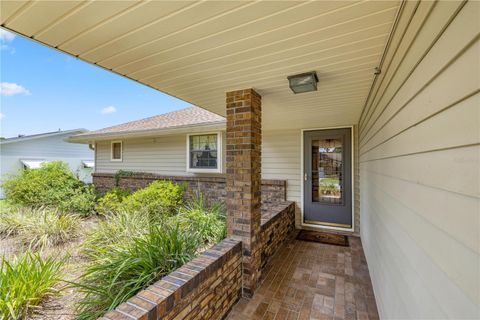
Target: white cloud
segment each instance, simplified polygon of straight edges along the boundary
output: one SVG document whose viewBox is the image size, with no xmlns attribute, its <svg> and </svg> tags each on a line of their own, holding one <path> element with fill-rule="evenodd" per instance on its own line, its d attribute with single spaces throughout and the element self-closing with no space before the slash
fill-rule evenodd
<svg viewBox="0 0 480 320">
<path fill-rule="evenodd" d="M 100 113 L 103 114 L 108 114 L 113 113 L 117 111 L 115 107 L 113 106 L 110 106 L 106 107 L 100 110 Z"/>
<path fill-rule="evenodd" d="M 6 51 L 11 53 L 9 54 L 13 54 L 15 53 L 15 49 L 11 46 L 7 44 L 13 41 L 16 35 L 3 29 L 0 29 L 0 51 Z"/>
<path fill-rule="evenodd" d="M 0 29 L 0 42 L 4 42 L 5 43 L 13 41 L 15 37 L 15 34 L 12 33 L 3 29 Z"/>
<path fill-rule="evenodd" d="M 0 112 L 0 120 L 6 117 L 5 116 L 4 114 Z"/>
<path fill-rule="evenodd" d="M 6 96 L 10 96 L 18 94 L 24 94 L 29 95 L 30 93 L 26 88 L 22 86 L 15 83 L 4 82 L 0 82 L 0 95 Z"/>
<path fill-rule="evenodd" d="M 8 45 L 2 44 L 0 44 L 0 51 L 6 51 L 10 53 L 10 54 L 14 54 L 16 52 L 14 48 Z"/>
</svg>

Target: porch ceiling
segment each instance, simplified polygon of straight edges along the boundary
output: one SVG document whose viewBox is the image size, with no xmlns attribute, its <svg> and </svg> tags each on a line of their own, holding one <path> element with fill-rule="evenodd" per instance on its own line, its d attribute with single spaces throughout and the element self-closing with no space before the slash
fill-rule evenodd
<svg viewBox="0 0 480 320">
<path fill-rule="evenodd" d="M 225 115 L 225 91 L 252 87 L 263 96 L 263 124 L 266 129 L 313 127 L 356 123 L 373 80 L 374 68 L 378 65 L 399 5 L 401 1 L 323 1 L 307 2 L 285 1 L 95 1 L 39 1 L 35 2 L 2 1 L 0 11 L 1 26 L 50 46 L 221 115 Z M 318 92 L 295 95 L 288 89 L 287 75 L 316 70 L 319 78 Z"/>
</svg>

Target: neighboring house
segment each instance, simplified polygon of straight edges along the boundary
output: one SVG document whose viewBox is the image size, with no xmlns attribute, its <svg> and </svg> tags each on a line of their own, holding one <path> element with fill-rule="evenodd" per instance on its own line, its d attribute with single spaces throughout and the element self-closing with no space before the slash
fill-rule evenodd
<svg viewBox="0 0 480 320">
<path fill-rule="evenodd" d="M 94 165 L 94 154 L 92 149 L 87 145 L 78 145 L 66 142 L 65 139 L 72 135 L 88 132 L 84 129 L 75 129 L 73 130 L 68 130 L 22 136 L 0 140 L 0 153 L 1 165 L 0 176 L 2 180 L 7 176 L 14 174 L 23 169 L 35 169 L 45 162 L 59 160 L 67 162 L 72 172 L 85 182 L 91 182 L 91 175 Z M 0 187 L 0 196 L 3 197 L 3 191 Z"/>
</svg>

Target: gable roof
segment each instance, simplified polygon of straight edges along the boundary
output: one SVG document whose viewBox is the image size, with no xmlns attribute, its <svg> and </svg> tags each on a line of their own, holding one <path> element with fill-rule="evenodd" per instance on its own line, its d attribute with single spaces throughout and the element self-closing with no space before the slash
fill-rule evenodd
<svg viewBox="0 0 480 320">
<path fill-rule="evenodd" d="M 162 132 L 167 133 L 175 129 L 199 127 L 207 127 L 215 125 L 220 125 L 224 126 L 226 119 L 216 114 L 195 106 L 188 108 L 142 119 L 129 122 L 77 135 L 70 138 L 69 141 L 74 142 L 84 142 L 89 139 L 120 136 L 139 135 L 151 133 L 158 133 Z"/>
<path fill-rule="evenodd" d="M 80 134 L 88 132 L 89 131 L 83 128 L 78 128 L 80 129 L 64 130 L 60 130 L 51 132 L 29 135 L 24 135 L 16 137 L 8 138 L 0 140 L 0 144 L 6 144 L 18 142 L 21 142 L 29 140 L 38 139 L 48 137 L 61 135 L 65 135 Z"/>
</svg>

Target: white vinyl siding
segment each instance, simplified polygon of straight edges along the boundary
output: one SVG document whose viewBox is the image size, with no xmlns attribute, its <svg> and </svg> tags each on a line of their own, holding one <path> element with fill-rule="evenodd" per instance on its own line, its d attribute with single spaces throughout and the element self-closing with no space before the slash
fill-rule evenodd
<svg viewBox="0 0 480 320">
<path fill-rule="evenodd" d="M 462 2 L 421 2 L 416 10 L 408 29 L 401 29 L 414 11 L 409 9 L 418 4 L 410 2 L 401 18 L 396 38 L 405 31 L 402 42 L 395 55 L 391 54 L 399 42 L 392 41 L 381 75 L 377 81 L 360 121 L 361 234 L 381 319 L 412 319 L 433 318 L 442 319 L 479 318 L 480 292 L 480 102 L 480 62 L 479 21 L 480 3 L 471 1 L 462 6 Z"/>
<path fill-rule="evenodd" d="M 146 172 L 167 175 L 191 175 L 186 173 L 186 156 L 185 135 L 176 135 L 172 136 L 164 136 L 157 138 L 123 139 L 123 162 L 114 162 L 110 161 L 110 151 L 111 141 L 97 141 L 96 166 L 95 171 L 103 173 L 114 173 L 120 170 Z"/>
<path fill-rule="evenodd" d="M 297 210 L 296 219 L 296 226 L 300 224 L 301 192 L 301 130 L 282 130 L 280 131 L 264 131 L 262 135 L 262 178 L 267 179 L 274 179 L 287 180 L 287 200 L 295 201 Z"/>
<path fill-rule="evenodd" d="M 186 134 L 179 134 L 165 136 L 148 138 L 128 139 L 122 140 L 123 153 L 122 162 L 110 161 L 110 149 L 111 141 L 98 141 L 96 144 L 96 166 L 95 171 L 102 173 L 114 173 L 120 170 L 155 173 L 156 174 L 167 175 L 193 176 L 197 174 L 186 171 L 187 163 L 187 157 Z M 222 142 L 225 143 L 224 135 L 226 133 L 222 132 Z"/>
<path fill-rule="evenodd" d="M 47 157 L 51 158 L 67 156 L 73 158 L 93 159 L 93 151 L 85 144 L 69 143 L 63 140 L 71 136 L 81 132 L 74 132 L 61 135 L 47 136 L 30 140 L 18 141 L 2 144 L 0 146 L 0 151 L 2 156 L 12 156 L 25 157 L 25 158 L 38 156 L 39 157 Z"/>
</svg>

